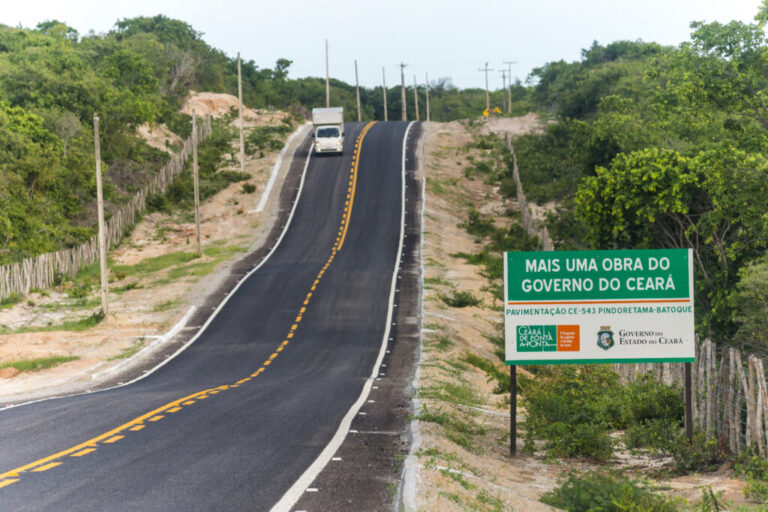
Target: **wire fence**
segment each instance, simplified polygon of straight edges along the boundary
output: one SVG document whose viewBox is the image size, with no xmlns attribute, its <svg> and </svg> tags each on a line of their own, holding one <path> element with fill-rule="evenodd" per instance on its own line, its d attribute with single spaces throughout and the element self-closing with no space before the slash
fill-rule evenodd
<svg viewBox="0 0 768 512">
<path fill-rule="evenodd" d="M 511 140 L 510 134 L 506 134 L 505 138 L 506 144 L 513 158 L 513 176 L 516 186 L 516 194 L 521 216 L 521 222 L 528 235 L 538 237 L 545 251 L 554 251 L 554 245 L 546 226 L 537 227 L 530 211 L 519 174 L 518 166 L 515 152 Z"/>
<path fill-rule="evenodd" d="M 95 262 L 98 256 L 98 235 L 94 235 L 84 243 L 74 247 L 30 257 L 15 263 L 0 266 L 0 301 L 14 294 L 27 295 L 33 289 L 45 289 L 53 286 L 59 276 L 74 276 L 81 267 Z M 135 223 L 138 215 L 146 209 L 148 197 L 157 194 L 163 194 L 183 170 L 185 162 L 192 152 L 192 137 L 190 136 L 184 143 L 180 151 L 128 201 L 119 207 L 106 224 L 106 239 L 107 247 L 117 244 Z M 202 123 L 198 133 L 198 142 L 205 140 L 211 133 L 211 118 L 207 117 Z"/>
<path fill-rule="evenodd" d="M 744 355 L 740 349 L 725 346 L 718 350 L 717 344 L 708 339 L 696 345 L 696 361 L 691 364 L 692 384 L 692 417 L 694 426 L 705 432 L 709 439 L 716 440 L 721 448 L 726 448 L 733 453 L 737 453 L 748 447 L 764 457 L 768 457 L 768 388 L 763 360 L 755 355 Z M 684 363 L 658 363 L 654 364 L 630 364 L 614 365 L 624 381 L 634 380 L 648 374 L 667 384 L 675 383 L 684 386 Z"/>
</svg>

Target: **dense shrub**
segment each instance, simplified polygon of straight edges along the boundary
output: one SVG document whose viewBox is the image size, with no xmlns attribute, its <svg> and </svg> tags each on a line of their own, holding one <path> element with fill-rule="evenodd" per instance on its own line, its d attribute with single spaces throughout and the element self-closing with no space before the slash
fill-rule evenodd
<svg viewBox="0 0 768 512">
<path fill-rule="evenodd" d="M 626 511 L 647 512 L 672 512 L 678 509 L 674 502 L 662 495 L 656 493 L 652 487 L 638 480 L 600 472 L 572 473 L 559 483 L 559 487 L 541 497 L 541 501 L 552 506 L 571 512 L 622 512 Z"/>
<path fill-rule="evenodd" d="M 687 473 L 693 471 L 714 471 L 725 462 L 727 455 L 718 445 L 717 439 L 709 438 L 704 432 L 697 429 L 694 432 L 692 441 L 689 441 L 685 435 L 681 433 L 676 437 L 671 447 L 671 454 L 675 463 L 675 468 L 678 473 Z"/>
<path fill-rule="evenodd" d="M 649 448 L 663 453 L 675 455 L 683 466 L 706 466 L 711 460 L 719 460 L 708 445 L 683 447 L 681 439 L 684 411 L 682 393 L 678 386 L 668 386 L 647 376 L 638 381 L 622 385 L 617 374 L 607 366 L 586 366 L 544 367 L 537 372 L 535 379 L 522 379 L 521 386 L 527 414 L 525 439 L 527 450 L 533 450 L 535 439 L 544 440 L 544 450 L 551 456 L 565 457 L 582 456 L 603 459 L 610 457 L 613 451 L 613 440 L 609 435 L 612 431 L 624 429 L 626 445 L 630 448 Z"/>
<path fill-rule="evenodd" d="M 639 381 L 627 384 L 623 390 L 621 413 L 621 424 L 626 430 L 626 443 L 628 447 L 633 448 L 644 447 L 669 452 L 683 425 L 684 417 L 684 404 L 682 391 L 677 385 L 669 386 L 657 381 L 650 376 L 646 376 Z"/>
<path fill-rule="evenodd" d="M 605 365 L 584 366 L 546 367 L 539 371 L 535 379 L 522 378 L 520 384 L 527 415 L 525 423 L 525 442 L 527 451 L 533 451 L 535 439 L 544 439 L 544 449 L 550 456 L 565 457 L 583 456 L 604 459 L 610 457 L 613 451 L 613 442 L 608 433 L 620 418 L 616 405 L 620 400 L 619 375 Z"/>
</svg>

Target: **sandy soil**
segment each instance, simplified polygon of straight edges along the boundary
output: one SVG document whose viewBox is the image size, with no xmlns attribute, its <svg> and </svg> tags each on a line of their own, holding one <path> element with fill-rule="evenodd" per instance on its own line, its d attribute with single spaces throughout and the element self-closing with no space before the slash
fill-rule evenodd
<svg viewBox="0 0 768 512">
<path fill-rule="evenodd" d="M 179 272 L 183 277 L 168 279 L 170 271 L 184 269 L 182 264 L 133 277 L 112 272 L 110 281 L 110 315 L 95 327 L 81 332 L 57 330 L 49 332 L 0 334 L 0 363 L 55 356 L 74 356 L 80 358 L 46 370 L 19 373 L 11 368 L 0 371 L 0 404 L 84 390 L 98 383 L 93 379 L 106 369 L 124 362 L 126 356 L 149 343 L 167 331 L 194 305 L 202 305 L 207 292 L 213 291 L 224 276 L 227 263 L 237 259 L 246 251 L 259 245 L 271 228 L 277 213 L 268 208 L 262 213 L 253 213 L 279 153 L 272 152 L 259 159 L 257 155 L 246 158 L 246 172 L 253 176 L 249 181 L 257 187 L 254 193 L 244 193 L 242 183 L 234 183 L 201 205 L 201 236 L 203 248 L 214 247 L 224 254 L 194 260 L 188 265 L 219 264 L 215 270 L 202 278 L 191 272 Z M 155 212 L 144 217 L 125 241 L 108 255 L 116 265 L 133 265 L 147 259 L 172 253 L 194 251 L 195 236 L 193 214 L 171 216 Z M 11 308 L 0 310 L 0 328 L 11 330 L 46 327 L 52 329 L 63 322 L 89 317 L 101 308 L 95 289 L 85 298 L 73 299 L 66 286 L 33 294 Z M 185 111 L 194 108 L 199 115 L 222 115 L 238 104 L 236 98 L 228 95 L 202 93 L 191 95 L 184 107 Z M 280 123 L 289 114 L 245 109 L 245 128 Z M 146 134 L 154 144 L 165 146 L 165 140 L 172 139 L 162 126 L 156 126 Z M 238 151 L 233 140 L 233 154 L 225 167 L 239 170 Z M 279 194 L 279 187 L 274 187 L 272 196 Z"/>
<path fill-rule="evenodd" d="M 524 116 L 516 117 L 501 117 L 497 118 L 493 117 L 486 120 L 480 130 L 480 133 L 495 133 L 503 136 L 507 133 L 513 136 L 529 133 L 540 133 L 545 129 L 537 113 L 530 112 Z"/>
<path fill-rule="evenodd" d="M 470 206 L 496 217 L 497 226 L 510 221 L 502 212 L 518 207 L 514 201 L 505 202 L 496 189 L 483 183 L 481 177 L 469 181 L 463 176 L 470 159 L 487 157 L 481 150 L 462 150 L 472 139 L 465 123 L 425 124 L 420 156 L 420 171 L 426 178 L 423 256 L 424 267 L 423 350 L 419 368 L 418 383 L 422 414 L 441 415 L 484 428 L 484 432 L 470 437 L 471 441 L 464 446 L 455 441 L 455 432 L 435 421 L 419 421 L 420 439 L 415 507 L 419 510 L 553 510 L 538 501 L 541 495 L 556 486 L 558 477 L 564 473 L 594 469 L 594 465 L 579 461 L 564 461 L 550 465 L 540 458 L 522 455 L 512 459 L 508 455 L 509 405 L 505 396 L 493 393 L 494 383 L 488 381 L 486 374 L 465 361 L 468 353 L 481 356 L 506 372 L 506 368 L 494 353 L 494 347 L 487 337 L 497 334 L 503 318 L 491 307 L 500 303 L 487 289 L 488 280 L 480 274 L 480 267 L 468 264 L 454 254 L 478 252 L 480 245 L 461 228 Z M 715 492 L 724 491 L 724 498 L 737 505 L 746 503 L 743 494 L 744 482 L 733 479 L 727 470 L 722 474 L 685 476 L 657 483 L 666 492 L 693 501 L 700 499 L 702 487 L 711 486 Z M 476 133 L 524 133 L 541 127 L 536 115 L 530 114 L 521 118 L 489 119 Z M 620 452 L 608 466 L 617 469 L 652 470 L 663 464 L 663 460 Z M 483 301 L 476 307 L 451 308 L 439 296 L 451 294 L 453 290 L 467 290 Z M 451 385 L 475 401 L 470 406 L 455 399 L 444 399 Z M 517 410 L 518 424 L 523 420 L 524 409 Z M 522 454 L 522 442 L 518 439 L 518 454 Z M 551 204 L 539 209 L 540 216 Z"/>
<path fill-rule="evenodd" d="M 485 433 L 474 436 L 469 446 L 462 446 L 450 440 L 448 430 L 434 422 L 420 421 L 421 440 L 416 508 L 426 510 L 495 510 L 499 504 L 506 510 L 552 510 L 538 501 L 539 495 L 553 488 L 561 469 L 527 456 L 519 457 L 512 462 L 508 456 L 508 441 L 503 441 L 509 429 L 509 407 L 503 396 L 495 394 L 484 372 L 466 363 L 463 359 L 468 352 L 492 361 L 503 371 L 503 365 L 494 354 L 494 347 L 485 336 L 493 335 L 501 318 L 490 306 L 499 301 L 487 290 L 488 280 L 480 274 L 478 267 L 452 255 L 460 252 L 473 253 L 480 249 L 475 240 L 460 227 L 471 204 L 485 214 L 497 216 L 499 224 L 510 221 L 502 216 L 506 208 L 517 208 L 515 203 L 507 204 L 494 188 L 484 184 L 481 177 L 467 181 L 463 173 L 471 158 L 479 159 L 488 157 L 485 152 L 475 149 L 466 152 L 461 149 L 473 140 L 463 124 L 455 122 L 444 124 L 429 124 L 425 126 L 421 167 L 427 178 L 425 205 L 423 259 L 425 267 L 423 353 L 419 368 L 420 393 L 423 411 L 445 413 L 462 421 L 482 426 Z M 536 127 L 536 117 L 490 119 L 482 132 L 505 130 L 521 133 Z M 447 384 L 473 391 L 476 403 L 469 406 L 430 397 Z M 450 295 L 453 290 L 467 290 L 483 301 L 478 307 L 451 308 L 441 300 L 440 295 Z"/>
<path fill-rule="evenodd" d="M 149 146 L 160 150 L 170 154 L 174 154 L 173 146 L 177 147 L 183 144 L 183 140 L 177 135 L 170 131 L 165 124 L 156 124 L 152 125 L 146 123 L 139 126 L 137 131 L 138 135 L 144 139 Z"/>
</svg>

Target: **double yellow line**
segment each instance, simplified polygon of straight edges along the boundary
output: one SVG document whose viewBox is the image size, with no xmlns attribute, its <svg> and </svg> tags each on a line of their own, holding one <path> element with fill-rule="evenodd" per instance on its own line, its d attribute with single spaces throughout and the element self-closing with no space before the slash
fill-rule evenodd
<svg viewBox="0 0 768 512">
<path fill-rule="evenodd" d="M 96 452 L 100 445 L 118 442 L 131 431 L 139 431 L 153 423 L 161 420 L 169 414 L 174 414 L 200 401 L 224 391 L 237 388 L 263 373 L 293 339 L 317 286 L 337 254 L 343 247 L 348 231 L 356 190 L 359 162 L 364 138 L 375 122 L 369 122 L 363 129 L 355 141 L 348 185 L 340 226 L 329 258 L 317 275 L 299 310 L 298 314 L 282 342 L 260 367 L 247 377 L 241 379 L 230 385 L 225 385 L 200 391 L 161 406 L 107 432 L 67 449 L 0 474 L 0 489 L 17 482 L 25 472 L 43 472 L 64 464 L 65 457 L 80 457 Z"/>
</svg>

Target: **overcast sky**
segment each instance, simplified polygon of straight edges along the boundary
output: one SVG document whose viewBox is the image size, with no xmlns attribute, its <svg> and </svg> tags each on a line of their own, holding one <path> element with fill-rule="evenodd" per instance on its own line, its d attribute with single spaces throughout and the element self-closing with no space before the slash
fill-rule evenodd
<svg viewBox="0 0 768 512">
<path fill-rule="evenodd" d="M 354 84 L 354 59 L 358 61 L 361 86 L 380 85 L 384 66 L 389 86 L 399 83 L 399 62 L 407 63 L 406 82 L 412 85 L 415 74 L 419 82 L 449 76 L 457 87 L 484 87 L 484 73 L 478 70 L 487 62 L 493 71 L 488 74 L 491 89 L 502 88 L 501 69 L 508 69 L 502 61 L 513 61 L 512 76 L 524 80 L 532 69 L 552 60 L 579 60 L 581 48 L 589 47 L 594 40 L 604 43 L 622 39 L 652 41 L 673 46 L 689 38 L 689 23 L 694 20 L 727 22 L 731 20 L 752 21 L 762 0 L 493 0 L 402 0 L 349 2 L 337 0 L 217 0 L 132 0 L 121 2 L 82 0 L 6 0 L 0 12 L 0 24 L 32 28 L 44 20 L 57 19 L 85 34 L 92 30 L 99 34 L 110 30 L 118 19 L 161 14 L 185 21 L 202 33 L 209 44 L 234 57 L 239 51 L 244 59 L 255 61 L 259 67 L 273 67 L 277 58 L 291 59 L 291 77 L 324 76 L 324 40 L 329 39 L 331 76 Z"/>
</svg>

